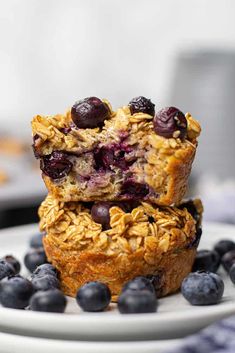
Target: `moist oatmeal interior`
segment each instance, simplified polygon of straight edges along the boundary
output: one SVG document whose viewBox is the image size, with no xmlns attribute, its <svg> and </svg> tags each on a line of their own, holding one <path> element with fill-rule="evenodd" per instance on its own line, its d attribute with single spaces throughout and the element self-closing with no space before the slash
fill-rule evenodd
<svg viewBox="0 0 235 353">
<path fill-rule="evenodd" d="M 111 119 L 105 120 L 103 128 L 79 129 L 73 124 L 70 110 L 65 115 L 47 116 L 35 116 L 32 122 L 35 155 L 40 159 L 44 180 L 49 191 L 60 200 L 68 201 L 118 200 L 139 199 L 149 201 L 164 205 L 168 205 L 180 202 L 186 190 L 188 177 L 194 157 L 197 144 L 197 138 L 200 133 L 200 126 L 188 113 L 186 114 L 187 124 L 187 135 L 185 139 L 173 138 L 165 138 L 156 134 L 153 127 L 153 116 L 142 113 L 136 113 L 132 115 L 127 105 L 113 112 L 109 104 L 111 112 Z M 47 162 L 53 160 L 52 165 L 60 171 L 51 176 L 51 165 L 47 169 Z"/>
</svg>

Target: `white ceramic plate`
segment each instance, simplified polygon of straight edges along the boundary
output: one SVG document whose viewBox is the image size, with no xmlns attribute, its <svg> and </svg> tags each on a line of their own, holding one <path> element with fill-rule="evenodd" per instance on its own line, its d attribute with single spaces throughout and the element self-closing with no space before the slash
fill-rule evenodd
<svg viewBox="0 0 235 353">
<path fill-rule="evenodd" d="M 159 300 L 159 309 L 157 313 L 151 314 L 141 314 L 123 315 L 119 314 L 114 305 L 109 311 L 102 313 L 84 313 L 80 312 L 75 300 L 70 298 L 66 314 L 56 314 L 42 313 L 9 309 L 0 307 L 0 331 L 36 336 L 54 338 L 90 341 L 90 340 L 97 341 L 152 340 L 161 339 L 178 338 L 197 331 L 218 319 L 228 316 L 235 313 L 235 288 L 232 284 L 227 276 L 221 270 L 221 274 L 225 282 L 225 292 L 223 300 L 219 305 L 199 307 L 191 306 L 187 303 L 180 293 Z M 0 256 L 10 253 L 22 259 L 27 249 L 27 244 L 30 237 L 37 229 L 35 225 L 23 226 L 0 231 Z M 235 239 L 235 227 L 233 226 L 218 224 L 205 224 L 201 245 L 204 248 L 211 248 L 216 241 L 222 238 L 226 238 Z"/>
<path fill-rule="evenodd" d="M 63 353 L 67 352 L 72 353 L 79 353 L 77 352 L 86 353 L 136 353 L 162 353 L 166 350 L 174 348 L 179 344 L 181 340 L 154 341 L 132 342 L 101 342 L 73 341 L 59 340 L 40 338 L 20 336 L 10 334 L 0 333 L 0 353 L 22 353 L 29 352 L 40 353 L 44 352 L 51 353 Z"/>
</svg>

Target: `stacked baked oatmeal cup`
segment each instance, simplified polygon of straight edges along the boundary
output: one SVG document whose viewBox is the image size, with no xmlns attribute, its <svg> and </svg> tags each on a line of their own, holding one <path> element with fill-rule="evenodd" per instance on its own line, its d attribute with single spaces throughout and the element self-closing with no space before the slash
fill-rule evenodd
<svg viewBox="0 0 235 353">
<path fill-rule="evenodd" d="M 185 115 L 175 107 L 168 107 L 156 112 L 154 103 L 144 97 L 137 97 L 130 101 L 128 105 L 113 111 L 108 101 L 93 96 L 77 102 L 65 115 L 45 116 L 34 116 L 32 124 L 35 157 L 39 158 L 43 178 L 49 193 L 39 208 L 40 228 L 48 234 L 44 237 L 44 246 L 48 259 L 59 271 L 63 291 L 68 295 L 75 296 L 79 287 L 89 281 L 101 281 L 109 286 L 114 300 L 119 294 L 124 283 L 140 275 L 150 278 L 155 286 L 158 296 L 163 296 L 178 290 L 184 277 L 191 271 L 201 233 L 201 222 L 202 206 L 199 199 L 182 203 L 197 146 L 197 139 L 200 133 L 200 125 L 189 113 Z"/>
</svg>

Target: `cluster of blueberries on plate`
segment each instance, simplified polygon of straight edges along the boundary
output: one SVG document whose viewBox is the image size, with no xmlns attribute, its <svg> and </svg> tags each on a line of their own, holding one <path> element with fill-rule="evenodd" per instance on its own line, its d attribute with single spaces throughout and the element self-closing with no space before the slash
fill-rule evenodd
<svg viewBox="0 0 235 353">
<path fill-rule="evenodd" d="M 235 285 L 235 243 L 230 240 L 222 240 L 216 243 L 213 250 L 199 250 L 197 253 L 193 268 L 193 272 L 188 275 L 184 280 L 181 287 L 181 292 L 185 298 L 191 305 L 208 305 L 217 304 L 222 298 L 224 290 L 224 283 L 220 276 L 216 273 L 221 264 L 225 270 L 229 275 L 231 280 Z"/>
<path fill-rule="evenodd" d="M 57 270 L 54 266 L 48 263 L 42 245 L 43 234 L 35 234 L 30 241 L 30 251 L 25 255 L 24 260 L 25 265 L 31 273 L 30 277 L 27 279 L 19 275 L 21 266 L 18 260 L 10 254 L 0 260 L 0 303 L 5 307 L 19 309 L 23 309 L 27 308 L 34 311 L 55 312 L 64 312 L 66 307 L 67 299 L 60 290 L 60 283 Z M 192 271 L 184 280 L 181 287 L 181 293 L 188 302 L 193 305 L 206 305 L 217 304 L 223 296 L 224 286 L 223 280 L 216 273 L 221 263 L 231 280 L 235 285 L 235 243 L 230 240 L 222 240 L 215 244 L 214 250 L 198 250 Z M 117 305 L 119 312 L 124 314 L 133 313 L 147 313 L 156 312 L 157 308 L 157 298 L 154 286 L 150 278 L 139 276 L 128 282 L 123 287 Z M 87 283 L 80 288 L 77 293 L 76 300 L 78 304 L 84 311 L 91 312 L 98 312 L 107 309 L 111 300 L 111 292 L 107 285 L 101 282 L 95 281 Z"/>
</svg>

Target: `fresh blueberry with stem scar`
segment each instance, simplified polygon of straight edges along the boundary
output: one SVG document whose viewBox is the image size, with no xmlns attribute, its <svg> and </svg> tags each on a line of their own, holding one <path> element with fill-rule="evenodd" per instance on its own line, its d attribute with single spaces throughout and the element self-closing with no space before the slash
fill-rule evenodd
<svg viewBox="0 0 235 353">
<path fill-rule="evenodd" d="M 113 203 L 109 202 L 97 202 L 96 204 L 95 202 L 91 209 L 91 215 L 93 220 L 97 223 L 101 224 L 104 230 L 110 229 L 110 217 L 109 210 L 113 205 Z"/>
<path fill-rule="evenodd" d="M 26 279 L 18 275 L 12 277 L 8 277 L 4 279 L 0 282 L 0 303 L 5 307 L 17 309 L 23 309 L 28 306 L 30 298 L 33 294 L 34 293 L 34 289 L 31 283 Z"/>
<path fill-rule="evenodd" d="M 208 305 L 217 304 L 221 299 L 223 295 L 224 289 L 224 284 L 221 278 L 217 274 L 203 271 L 191 273 L 183 280 L 181 287 L 181 292 L 184 297 L 190 304 L 195 305 Z"/>
<path fill-rule="evenodd" d="M 45 233 L 37 233 L 33 235 L 30 239 L 30 244 L 29 242 L 30 247 L 34 248 L 38 248 L 43 247 L 43 241 L 42 243 L 43 238 L 45 235 Z"/>
<path fill-rule="evenodd" d="M 225 239 L 223 240 L 221 240 L 215 244 L 214 249 L 220 256 L 221 257 L 223 257 L 224 254 L 232 250 L 235 250 L 235 242 L 231 240 Z"/>
<path fill-rule="evenodd" d="M 65 310 L 67 302 L 66 298 L 62 292 L 60 290 L 56 289 L 49 289 L 51 290 L 43 291 L 39 291 L 37 292 L 31 297 L 29 305 L 30 309 L 33 311 L 48 312 L 63 313 Z"/>
<path fill-rule="evenodd" d="M 221 263 L 224 268 L 228 273 L 231 267 L 235 262 L 235 250 L 230 250 L 232 251 L 227 252 L 223 255 L 221 259 Z"/>
<path fill-rule="evenodd" d="M 44 174 L 48 176 L 53 179 L 59 179 L 64 177 L 68 175 L 71 170 L 73 165 L 72 164 L 69 160 L 67 154 L 61 151 L 54 151 L 49 155 L 43 156 L 40 161 L 40 167 Z"/>
<path fill-rule="evenodd" d="M 24 258 L 24 263 L 27 269 L 31 272 L 32 272 L 39 266 L 45 263 L 47 263 L 47 260 L 45 252 L 43 248 L 36 248 L 38 249 L 33 249 L 31 250 L 27 253 L 26 254 Z"/>
<path fill-rule="evenodd" d="M 218 253 L 216 251 L 212 250 L 213 251 L 207 250 L 199 250 L 197 252 L 193 267 L 193 272 L 198 271 L 200 271 L 205 270 L 203 271 L 217 272 L 218 269 L 220 264 L 220 257 Z"/>
<path fill-rule="evenodd" d="M 1 280 L 6 277 L 8 276 L 12 276 L 15 275 L 15 270 L 13 266 L 8 262 L 7 261 L 2 259 L 1 261 L 0 259 L 0 280 Z"/>
<path fill-rule="evenodd" d="M 130 108 L 131 114 L 139 113 L 140 112 L 154 116 L 155 112 L 155 106 L 151 101 L 151 100 L 146 98 L 142 96 L 138 96 L 140 97 L 136 97 L 131 100 L 128 105 Z"/>
<path fill-rule="evenodd" d="M 43 274 L 41 275 L 33 275 L 31 281 L 33 286 L 36 291 L 42 290 L 46 291 L 47 290 L 56 288 L 58 289 L 60 288 L 60 284 L 58 279 L 53 275 L 49 274 Z"/>
<path fill-rule="evenodd" d="M 137 276 L 139 277 L 135 277 L 134 279 L 129 281 L 123 286 L 122 291 L 123 292 L 129 290 L 134 291 L 147 290 L 155 294 L 155 290 L 153 285 L 150 280 L 145 277 L 141 276 Z"/>
<path fill-rule="evenodd" d="M 94 128 L 102 126 L 106 119 L 110 118 L 111 114 L 110 110 L 107 104 L 106 104 L 96 97 L 89 97 L 77 102 L 73 106 L 71 110 L 71 116 L 74 123 L 78 128 Z"/>
<path fill-rule="evenodd" d="M 178 109 L 174 107 L 167 107 L 157 112 L 154 118 L 154 129 L 157 134 L 166 138 L 178 137 L 182 139 L 185 138 L 187 131 L 187 121 L 184 114 Z"/>
<path fill-rule="evenodd" d="M 15 275 L 19 274 L 19 273 L 21 269 L 21 265 L 20 263 L 14 256 L 10 255 L 7 255 L 3 257 L 3 261 L 4 260 L 11 265 L 14 269 L 14 273 Z"/>
<path fill-rule="evenodd" d="M 157 299 L 155 293 L 149 290 L 144 289 L 142 290 L 127 290 L 121 293 L 121 294 L 118 299 L 118 309 L 120 313 L 124 314 L 145 313 L 149 313 L 156 312 L 157 306 Z"/>
<path fill-rule="evenodd" d="M 109 287 L 105 284 L 101 282 L 96 281 L 94 282 L 89 282 L 84 285 L 79 289 L 77 293 L 76 298 L 78 304 L 84 311 L 91 312 L 97 312 L 105 310 L 108 306 L 111 300 L 111 293 Z"/>
</svg>

